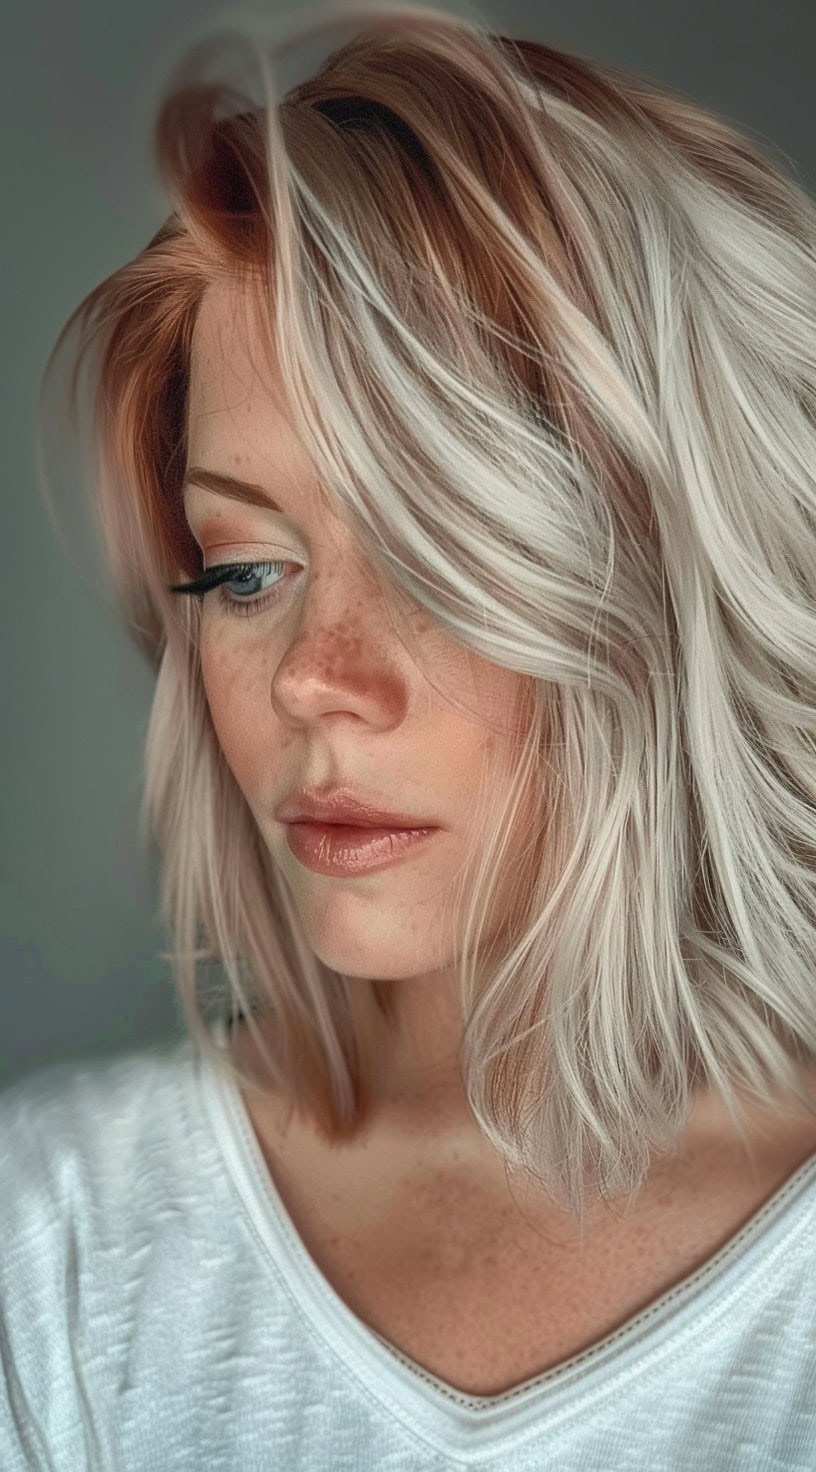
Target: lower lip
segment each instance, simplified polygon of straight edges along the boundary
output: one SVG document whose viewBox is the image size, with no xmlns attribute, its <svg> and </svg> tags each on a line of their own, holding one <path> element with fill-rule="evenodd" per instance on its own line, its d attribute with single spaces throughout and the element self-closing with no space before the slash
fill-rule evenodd
<svg viewBox="0 0 816 1472">
<path fill-rule="evenodd" d="M 308 822 L 291 822 L 286 824 L 286 837 L 289 848 L 299 861 L 314 872 L 336 877 L 354 876 L 396 863 L 438 831 L 436 828 L 402 829 L 369 828 Z"/>
</svg>

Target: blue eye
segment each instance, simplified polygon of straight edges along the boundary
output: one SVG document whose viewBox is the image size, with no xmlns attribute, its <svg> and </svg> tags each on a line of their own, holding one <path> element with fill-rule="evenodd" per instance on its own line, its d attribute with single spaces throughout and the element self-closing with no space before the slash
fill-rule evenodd
<svg viewBox="0 0 816 1472">
<path fill-rule="evenodd" d="M 281 575 L 286 567 L 294 564 L 280 562 L 259 562 L 220 564 L 206 571 L 200 579 L 189 583 L 170 586 L 169 591 L 190 594 L 201 597 L 212 588 L 219 587 L 219 605 L 230 613 L 236 613 L 244 617 L 251 616 L 276 601 L 282 596 L 279 589 L 284 580 Z M 270 573 L 278 573 L 278 580 L 264 596 L 242 597 L 236 598 L 219 585 L 229 582 L 242 583 L 257 581 Z"/>
</svg>

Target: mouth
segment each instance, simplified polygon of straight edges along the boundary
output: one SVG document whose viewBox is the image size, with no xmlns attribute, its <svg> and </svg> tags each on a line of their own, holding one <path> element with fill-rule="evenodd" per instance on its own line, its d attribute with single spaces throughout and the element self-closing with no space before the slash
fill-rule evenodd
<svg viewBox="0 0 816 1472">
<path fill-rule="evenodd" d="M 377 801 L 350 788 L 338 786 L 332 789 L 319 789 L 304 787 L 294 790 L 278 805 L 275 815 L 279 821 L 289 823 L 318 823 L 324 826 L 381 829 L 388 831 L 411 830 L 438 826 L 426 817 L 402 813 L 379 806 Z"/>
<path fill-rule="evenodd" d="M 288 847 L 298 861 L 313 872 L 336 877 L 350 877 L 387 867 L 405 858 L 440 830 L 435 827 L 380 827 L 301 820 L 294 820 L 285 824 Z"/>
<path fill-rule="evenodd" d="M 388 821 L 364 822 L 352 818 L 344 819 L 324 819 L 305 817 L 289 820 L 287 826 L 308 826 L 359 833 L 375 833 L 405 831 L 417 831 L 421 828 L 429 828 L 431 824 L 397 823 Z"/>
</svg>

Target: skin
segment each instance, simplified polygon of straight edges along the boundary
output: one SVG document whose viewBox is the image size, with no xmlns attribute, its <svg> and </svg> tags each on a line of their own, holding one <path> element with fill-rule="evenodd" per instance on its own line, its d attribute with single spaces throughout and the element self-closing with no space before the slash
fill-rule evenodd
<svg viewBox="0 0 816 1472">
<path fill-rule="evenodd" d="M 246 619 L 221 608 L 215 589 L 204 597 L 200 649 L 201 671 L 211 715 L 224 756 L 291 891 L 310 944 L 322 962 L 349 976 L 389 979 L 398 999 L 399 1035 L 382 1058 L 381 1117 L 397 1112 L 402 1126 L 433 1127 L 478 1157 L 494 1155 L 473 1124 L 455 1063 L 462 1025 L 451 961 L 453 884 L 463 860 L 482 764 L 487 761 L 499 802 L 506 793 L 512 747 L 507 720 L 526 690 L 523 678 L 455 644 L 422 609 L 412 605 L 398 631 L 389 621 L 381 592 L 348 528 L 321 503 L 314 469 L 285 412 L 275 365 L 265 365 L 259 342 L 233 291 L 218 286 L 203 299 L 192 340 L 187 463 L 251 479 L 277 500 L 286 514 L 242 504 L 196 485 L 185 489 L 185 515 L 209 567 L 221 561 L 289 561 L 303 569 L 279 602 Z M 380 873 L 342 879 L 313 873 L 294 858 L 273 809 L 298 784 L 342 781 L 377 795 L 384 805 L 437 822 L 443 830 L 414 854 Z M 494 936 L 506 921 L 511 896 L 505 889 L 494 907 L 489 933 Z M 524 834 L 518 831 L 512 853 L 518 853 Z"/>
</svg>

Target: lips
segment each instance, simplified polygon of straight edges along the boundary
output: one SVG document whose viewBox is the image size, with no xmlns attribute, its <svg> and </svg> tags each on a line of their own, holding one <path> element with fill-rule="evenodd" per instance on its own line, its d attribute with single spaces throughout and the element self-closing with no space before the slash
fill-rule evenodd
<svg viewBox="0 0 816 1472">
<path fill-rule="evenodd" d="M 286 826 L 286 842 L 290 851 L 303 866 L 319 874 L 335 878 L 353 880 L 366 874 L 388 868 L 408 858 L 418 847 L 431 841 L 438 829 L 431 827 L 421 830 L 394 829 L 390 831 L 370 827 L 316 824 L 309 822 L 292 821 Z"/>
<path fill-rule="evenodd" d="M 300 822 L 386 830 L 433 828 L 439 826 L 427 817 L 419 817 L 381 808 L 366 797 L 340 788 L 316 793 L 303 789 L 293 792 L 275 810 L 279 821 L 291 823 Z"/>
</svg>

